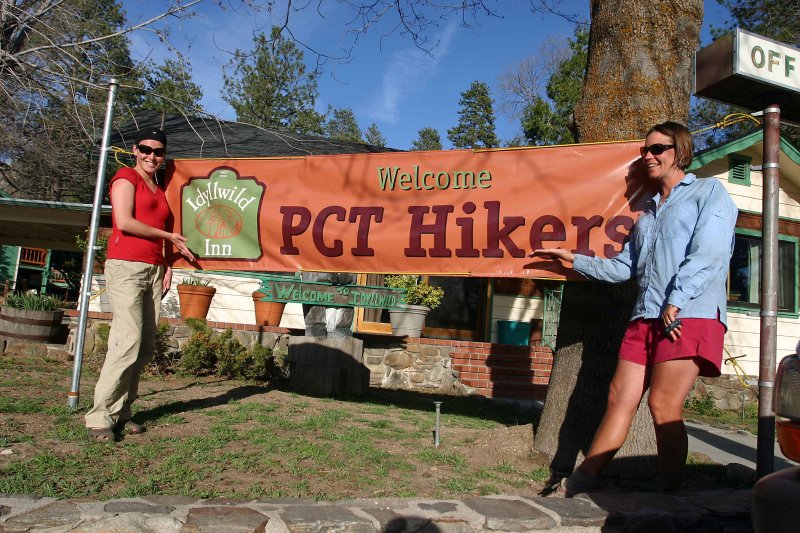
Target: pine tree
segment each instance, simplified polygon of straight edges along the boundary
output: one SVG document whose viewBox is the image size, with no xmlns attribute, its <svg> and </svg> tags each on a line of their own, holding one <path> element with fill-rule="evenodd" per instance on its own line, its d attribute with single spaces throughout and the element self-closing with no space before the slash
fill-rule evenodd
<svg viewBox="0 0 800 533">
<path fill-rule="evenodd" d="M 292 40 L 284 38 L 278 27 L 273 27 L 269 40 L 263 33 L 254 37 L 254 49 L 251 53 L 237 50 L 230 65 L 234 72 L 224 74 L 225 93 L 222 98 L 234 108 L 239 121 L 267 128 L 288 130 L 296 133 L 323 134 L 323 116 L 313 108 L 318 95 L 316 73 L 307 72 L 303 59 L 303 53 Z"/>
<path fill-rule="evenodd" d="M 380 131 L 376 123 L 373 122 L 368 128 L 365 135 L 366 139 L 366 143 L 374 146 L 385 147 L 387 141 Z"/>
<path fill-rule="evenodd" d="M 730 28 L 738 26 L 753 32 L 793 46 L 800 46 L 800 17 L 798 13 L 799 6 L 797 0 L 722 0 L 718 2 L 731 11 L 731 21 Z"/>
<path fill-rule="evenodd" d="M 466 92 L 461 93 L 459 117 L 458 125 L 448 131 L 448 137 L 455 148 L 491 148 L 500 146 L 495 131 L 495 115 L 493 109 L 494 102 L 491 97 L 488 85 L 482 82 L 474 81 Z"/>
<path fill-rule="evenodd" d="M 436 129 L 430 127 L 426 127 L 419 130 L 418 135 L 418 139 L 412 142 L 411 151 L 433 150 L 443 150 L 440 134 Z"/>
<path fill-rule="evenodd" d="M 691 58 L 699 40 L 703 9 L 703 0 L 674 0 L 653 5 L 629 0 L 593 0 L 587 73 L 581 97 L 574 110 L 579 142 L 599 142 L 624 139 L 642 138 L 649 127 L 666 120 L 687 121 L 691 83 Z M 550 467 L 556 471 L 571 472 L 582 452 L 586 450 L 602 417 L 608 394 L 608 384 L 616 366 L 619 346 L 635 300 L 637 286 L 635 282 L 619 285 L 596 282 L 566 283 L 564 288 L 554 366 L 540 423 L 535 436 L 534 448 L 551 459 Z M 649 473 L 655 468 L 656 447 L 655 436 L 645 394 L 626 441 L 616 457 L 623 459 L 615 464 L 618 472 Z M 636 58 L 659 57 L 659 65 L 651 67 Z M 651 31 L 628 32 L 631 22 Z M 656 83 L 663 79 L 670 83 Z"/>
<path fill-rule="evenodd" d="M 332 118 L 328 120 L 325 126 L 325 133 L 328 138 L 349 142 L 358 143 L 365 143 L 356 120 L 354 112 L 350 108 L 334 109 Z"/>
<path fill-rule="evenodd" d="M 203 94 L 202 88 L 192 81 L 191 66 L 184 60 L 165 59 L 164 63 L 149 70 L 145 76 L 145 88 L 148 92 L 144 96 L 141 107 L 146 109 L 172 113 L 177 111 L 184 112 L 198 111 Z"/>
</svg>

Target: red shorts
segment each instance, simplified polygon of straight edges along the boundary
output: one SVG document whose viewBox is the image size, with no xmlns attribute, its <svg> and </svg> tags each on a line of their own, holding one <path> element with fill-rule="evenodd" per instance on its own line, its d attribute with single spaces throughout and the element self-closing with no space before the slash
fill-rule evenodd
<svg viewBox="0 0 800 533">
<path fill-rule="evenodd" d="M 619 351 L 619 358 L 646 366 L 651 366 L 669 360 L 689 358 L 694 359 L 700 369 L 700 376 L 716 377 L 720 375 L 725 327 L 719 320 L 700 318 L 681 318 L 681 336 L 673 342 L 663 333 L 663 323 L 661 319 L 639 319 L 632 320 L 626 330 Z"/>
</svg>

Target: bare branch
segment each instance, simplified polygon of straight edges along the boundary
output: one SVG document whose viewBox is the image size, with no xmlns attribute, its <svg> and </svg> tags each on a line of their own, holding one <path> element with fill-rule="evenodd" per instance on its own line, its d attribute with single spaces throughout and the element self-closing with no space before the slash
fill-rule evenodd
<svg viewBox="0 0 800 533">
<path fill-rule="evenodd" d="M 500 91 L 499 102 L 499 110 L 513 118 L 518 118 L 520 113 L 526 106 L 534 104 L 537 98 L 547 99 L 546 89 L 547 81 L 558 69 L 560 64 L 571 55 L 567 36 L 554 36 L 545 39 L 537 53 L 525 57 L 518 64 L 508 66 L 498 77 Z"/>
</svg>

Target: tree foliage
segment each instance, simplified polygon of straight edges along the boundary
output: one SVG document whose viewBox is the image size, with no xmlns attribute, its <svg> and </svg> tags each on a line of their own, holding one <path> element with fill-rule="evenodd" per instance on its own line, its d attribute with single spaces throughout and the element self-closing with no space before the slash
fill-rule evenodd
<svg viewBox="0 0 800 533">
<path fill-rule="evenodd" d="M 0 0 L 0 155 L 0 187 L 12 195 L 36 199 L 72 201 L 89 201 L 93 195 L 96 157 L 108 95 L 108 83 L 112 77 L 119 82 L 117 93 L 118 110 L 135 111 L 142 103 L 143 70 L 130 58 L 127 34 L 136 31 L 150 31 L 158 35 L 162 43 L 168 43 L 167 34 L 153 27 L 154 23 L 167 17 L 179 17 L 196 0 L 172 0 L 140 26 L 128 24 L 119 0 Z M 118 113 L 117 123 L 127 119 L 126 113 Z"/>
<path fill-rule="evenodd" d="M 387 142 L 386 138 L 385 138 L 379 129 L 376 123 L 373 122 L 368 128 L 365 133 L 365 137 L 366 143 L 374 146 L 385 147 Z"/>
<path fill-rule="evenodd" d="M 525 136 L 529 143 L 535 145 L 545 145 L 574 143 L 576 139 L 573 117 L 573 110 L 581 95 L 586 68 L 588 48 L 588 29 L 578 26 L 574 38 L 569 40 L 569 55 L 559 63 L 557 69 L 549 78 L 546 87 L 547 100 L 537 96 L 534 103 L 526 107 L 523 112 L 522 125 Z"/>
<path fill-rule="evenodd" d="M 494 102 L 490 95 L 489 85 L 479 81 L 474 81 L 468 90 L 462 93 L 459 102 L 460 107 L 458 124 L 453 128 L 448 130 L 448 137 L 455 148 L 491 148 L 500 146 L 495 131 L 495 116 L 493 108 Z"/>
<path fill-rule="evenodd" d="M 441 138 L 439 133 L 436 129 L 429 127 L 424 127 L 418 131 L 418 139 L 413 141 L 411 149 L 412 151 L 435 150 L 442 150 L 443 148 Z"/>
<path fill-rule="evenodd" d="M 254 36 L 254 49 L 248 52 L 237 49 L 232 60 L 224 74 L 225 93 L 222 98 L 233 107 L 239 121 L 266 128 L 309 134 L 322 134 L 324 117 L 314 109 L 318 94 L 316 72 L 309 72 L 303 61 L 304 54 L 293 41 L 284 37 L 278 27 L 273 27 L 269 39 L 264 33 Z"/>
<path fill-rule="evenodd" d="M 182 113 L 188 110 L 201 110 L 200 101 L 203 95 L 202 88 L 193 81 L 190 65 L 183 59 L 174 60 L 168 58 L 162 64 L 149 69 L 145 76 L 145 87 L 146 93 L 142 101 L 141 108 L 151 110 L 161 111 L 167 113 Z"/>
<path fill-rule="evenodd" d="M 731 20 L 727 28 L 731 29 L 737 26 L 761 35 L 795 46 L 800 46 L 800 3 L 796 0 L 718 0 L 720 4 L 727 8 L 730 12 Z"/>
<path fill-rule="evenodd" d="M 331 117 L 325 125 L 325 133 L 328 138 L 349 142 L 358 143 L 363 143 L 364 141 L 354 113 L 351 108 L 345 108 L 341 109 L 334 109 Z"/>
<path fill-rule="evenodd" d="M 0 155 L 6 164 L 0 166 L 0 186 L 12 195 L 47 200 L 89 200 L 92 195 L 94 176 L 91 155 L 102 128 L 103 109 L 107 96 L 105 85 L 111 77 L 135 87 L 140 74 L 128 55 L 124 13 L 116 0 L 80 0 L 58 1 L 35 0 L 26 2 L 3 2 L 0 11 L 0 117 Z M 123 104 L 135 107 L 140 102 L 138 92 L 121 88 L 117 97 Z"/>
</svg>

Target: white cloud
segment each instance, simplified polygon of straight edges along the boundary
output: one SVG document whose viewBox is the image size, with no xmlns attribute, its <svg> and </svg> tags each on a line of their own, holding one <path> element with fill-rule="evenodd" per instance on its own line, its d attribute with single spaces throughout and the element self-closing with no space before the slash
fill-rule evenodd
<svg viewBox="0 0 800 533">
<path fill-rule="evenodd" d="M 371 119 L 393 124 L 397 123 L 399 116 L 399 108 L 402 102 L 409 99 L 425 87 L 436 74 L 439 62 L 447 55 L 453 37 L 458 27 L 457 22 L 451 21 L 438 37 L 439 43 L 431 55 L 415 47 L 409 47 L 393 52 L 386 66 L 382 81 L 381 91 L 375 100 L 370 103 L 366 112 Z"/>
</svg>

